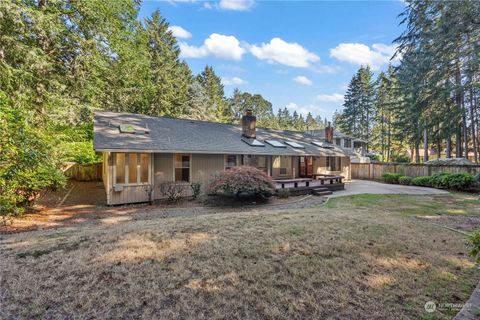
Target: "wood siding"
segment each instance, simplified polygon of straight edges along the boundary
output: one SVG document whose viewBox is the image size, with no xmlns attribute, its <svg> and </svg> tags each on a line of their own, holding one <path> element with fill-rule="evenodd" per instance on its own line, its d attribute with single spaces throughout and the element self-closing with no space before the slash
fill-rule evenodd
<svg viewBox="0 0 480 320">
<path fill-rule="evenodd" d="M 350 162 L 350 158 L 348 157 L 341 157 L 341 171 L 330 171 L 326 166 L 326 157 L 324 156 L 314 157 L 313 168 L 314 173 L 319 174 L 337 174 L 341 175 L 345 177 L 345 179 L 350 180 L 351 178 Z"/>
<path fill-rule="evenodd" d="M 204 154 L 193 154 L 191 160 L 191 181 L 196 182 L 201 182 L 203 188 L 209 183 L 212 177 L 215 173 L 220 172 L 224 170 L 224 166 L 225 160 L 224 155 Z"/>
</svg>

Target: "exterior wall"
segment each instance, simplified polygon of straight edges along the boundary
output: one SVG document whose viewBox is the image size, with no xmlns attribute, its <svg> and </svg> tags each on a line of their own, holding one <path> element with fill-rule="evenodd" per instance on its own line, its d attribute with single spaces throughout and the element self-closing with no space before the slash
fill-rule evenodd
<svg viewBox="0 0 480 320">
<path fill-rule="evenodd" d="M 272 159 L 272 178 L 275 179 L 288 179 L 293 178 L 294 174 L 293 173 L 294 164 L 292 158 L 296 158 L 294 157 L 290 157 L 290 164 L 289 162 L 286 168 L 287 169 L 286 174 L 280 174 L 280 165 L 281 163 L 280 156 L 273 156 Z"/>
<path fill-rule="evenodd" d="M 192 154 L 191 159 L 191 182 L 200 182 L 203 188 L 208 184 L 214 174 L 224 170 L 225 159 L 225 155 L 207 154 Z"/>
<path fill-rule="evenodd" d="M 348 157 L 341 157 L 341 171 L 330 171 L 326 166 L 326 157 L 324 156 L 314 157 L 313 169 L 314 173 L 319 174 L 336 174 L 344 176 L 347 180 L 351 180 L 350 158 Z"/>
<path fill-rule="evenodd" d="M 132 203 L 147 202 L 153 199 L 153 194 L 154 190 L 152 185 L 153 181 L 153 153 L 151 156 L 149 170 L 149 183 L 135 184 L 125 184 L 120 186 L 122 186 L 121 190 L 115 190 L 115 153 L 108 154 L 104 153 L 104 161 L 105 164 L 103 177 L 105 189 L 107 194 L 107 204 L 112 205 Z"/>
</svg>

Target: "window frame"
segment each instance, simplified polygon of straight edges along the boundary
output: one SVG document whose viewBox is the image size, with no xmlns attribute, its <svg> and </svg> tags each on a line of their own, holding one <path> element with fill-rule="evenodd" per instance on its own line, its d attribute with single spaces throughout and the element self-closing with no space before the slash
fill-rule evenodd
<svg viewBox="0 0 480 320">
<path fill-rule="evenodd" d="M 192 154 L 188 153 L 174 153 L 173 156 L 173 181 L 176 183 L 188 183 L 192 181 Z M 176 173 L 176 169 L 187 169 L 187 167 L 183 167 L 183 163 L 182 159 L 180 162 L 182 165 L 182 167 L 177 167 L 176 164 L 176 156 L 179 155 L 180 157 L 187 156 L 189 157 L 189 162 L 188 170 L 189 168 L 188 175 L 188 181 L 182 180 L 177 180 Z"/>
<path fill-rule="evenodd" d="M 150 153 L 140 152 L 114 152 L 113 173 L 113 185 L 132 186 L 136 186 L 151 185 L 152 178 L 151 177 L 151 173 L 152 157 Z M 118 154 L 124 154 L 124 183 L 117 183 L 117 158 Z M 142 174 L 141 165 L 141 155 L 146 153 L 148 161 L 147 164 L 148 177 L 147 182 L 141 182 L 141 172 Z M 136 182 L 130 182 L 130 155 L 136 155 Z"/>
<path fill-rule="evenodd" d="M 327 156 L 326 159 L 326 169 L 331 172 L 340 172 L 342 171 L 341 158 L 342 157 L 332 156 Z M 333 163 L 333 168 L 332 166 Z"/>
<path fill-rule="evenodd" d="M 347 148 L 352 148 L 352 139 L 348 138 L 345 138 L 344 141 L 344 147 Z"/>
<path fill-rule="evenodd" d="M 226 154 L 225 156 L 224 154 L 224 170 L 228 170 L 234 167 L 238 166 L 238 159 L 237 155 L 230 154 Z M 229 166 L 228 157 L 234 157 L 235 159 L 235 165 L 233 166 Z"/>
</svg>

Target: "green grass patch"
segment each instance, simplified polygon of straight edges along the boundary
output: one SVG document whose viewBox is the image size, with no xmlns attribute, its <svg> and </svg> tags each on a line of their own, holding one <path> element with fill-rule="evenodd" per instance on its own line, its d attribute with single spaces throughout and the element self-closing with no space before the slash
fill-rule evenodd
<svg viewBox="0 0 480 320">
<path fill-rule="evenodd" d="M 17 257 L 21 258 L 25 258 L 30 256 L 36 258 L 38 258 L 44 255 L 50 254 L 53 251 L 51 250 L 35 250 L 33 251 L 29 251 L 17 254 Z"/>
<path fill-rule="evenodd" d="M 296 227 L 294 227 L 289 230 L 289 234 L 295 236 L 300 236 L 304 234 L 305 232 L 306 231 L 302 228 Z"/>
</svg>

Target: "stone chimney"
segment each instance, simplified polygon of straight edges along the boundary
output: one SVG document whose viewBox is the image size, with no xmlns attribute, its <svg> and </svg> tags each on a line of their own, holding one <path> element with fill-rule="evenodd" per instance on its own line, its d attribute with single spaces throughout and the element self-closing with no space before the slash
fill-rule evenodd
<svg viewBox="0 0 480 320">
<path fill-rule="evenodd" d="M 327 127 L 325 127 L 325 142 L 332 144 L 333 144 L 333 127 L 332 127 L 330 122 L 329 121 Z"/>
<path fill-rule="evenodd" d="M 248 108 L 242 118 L 242 136 L 251 139 L 255 139 L 256 137 L 256 118 L 253 114 L 252 110 Z"/>
</svg>

